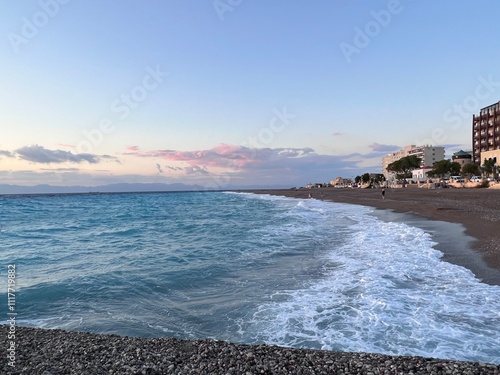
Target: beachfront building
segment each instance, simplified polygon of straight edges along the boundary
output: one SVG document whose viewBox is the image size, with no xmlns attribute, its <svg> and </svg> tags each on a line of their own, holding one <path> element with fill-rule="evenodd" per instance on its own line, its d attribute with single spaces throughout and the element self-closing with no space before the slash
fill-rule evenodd
<svg viewBox="0 0 500 375">
<path fill-rule="evenodd" d="M 428 179 L 428 172 L 433 168 L 429 166 L 426 166 L 419 169 L 413 170 L 412 173 L 412 179 L 413 181 L 422 182 L 426 182 Z"/>
<path fill-rule="evenodd" d="M 472 124 L 472 128 L 473 162 L 480 167 L 483 163 L 485 158 L 488 159 L 489 152 L 500 150 L 500 100 L 499 102 L 483 108 L 480 111 L 479 115 L 473 115 Z"/>
<path fill-rule="evenodd" d="M 493 160 L 495 164 L 494 165 L 493 177 L 497 177 L 500 170 L 500 149 L 495 150 L 482 152 L 481 151 L 482 164 L 483 164 L 485 160 Z"/>
<path fill-rule="evenodd" d="M 351 184 L 352 184 L 352 179 L 348 178 L 339 177 L 335 178 L 337 179 L 331 180 L 329 184 L 332 186 L 347 186 Z"/>
<path fill-rule="evenodd" d="M 398 151 L 387 155 L 382 159 L 383 173 L 387 180 L 393 180 L 395 175 L 387 170 L 388 165 L 404 157 L 410 156 L 414 155 L 421 159 L 421 168 L 428 167 L 432 167 L 435 162 L 440 161 L 445 159 L 445 152 L 444 147 L 438 146 L 427 145 L 421 146 L 409 145 Z"/>
<path fill-rule="evenodd" d="M 469 152 L 461 150 L 453 154 L 452 158 L 452 162 L 456 162 L 460 165 L 461 169 L 464 165 L 473 163 L 472 162 L 472 152 Z"/>
<path fill-rule="evenodd" d="M 498 150 L 486 151 L 481 153 L 482 161 L 483 163 L 485 159 L 488 160 L 492 159 L 497 163 L 495 164 L 500 165 L 500 149 L 496 149 Z"/>
</svg>

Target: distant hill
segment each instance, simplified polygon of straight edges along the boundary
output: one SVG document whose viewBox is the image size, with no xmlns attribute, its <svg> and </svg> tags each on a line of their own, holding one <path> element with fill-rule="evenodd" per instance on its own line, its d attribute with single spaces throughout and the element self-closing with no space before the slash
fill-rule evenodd
<svg viewBox="0 0 500 375">
<path fill-rule="evenodd" d="M 180 183 L 171 184 L 149 183 L 118 183 L 99 186 L 58 186 L 46 185 L 24 186 L 0 184 L 0 194 L 44 194 L 75 193 L 104 192 L 108 193 L 113 192 L 150 192 L 173 191 L 191 191 L 208 190 L 200 185 L 188 185 Z"/>
<path fill-rule="evenodd" d="M 156 183 L 116 183 L 107 185 L 95 186 L 54 186 L 45 184 L 32 186 L 24 186 L 4 184 L 0 184 L 0 194 L 53 194 L 76 193 L 93 193 L 98 192 L 102 193 L 123 192 L 151 192 L 174 191 L 199 191 L 222 190 L 240 190 L 263 189 L 276 189 L 287 188 L 287 186 L 229 186 L 222 189 L 215 189 L 209 188 L 199 185 L 189 185 L 181 183 L 168 184 Z"/>
</svg>

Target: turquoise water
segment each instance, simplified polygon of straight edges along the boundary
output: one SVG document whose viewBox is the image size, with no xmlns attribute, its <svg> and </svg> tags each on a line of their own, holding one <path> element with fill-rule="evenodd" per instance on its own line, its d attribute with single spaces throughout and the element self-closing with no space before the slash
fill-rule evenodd
<svg viewBox="0 0 500 375">
<path fill-rule="evenodd" d="M 482 283 L 467 269 L 444 262 L 430 235 L 421 229 L 402 223 L 386 223 L 371 215 L 372 208 L 310 200 L 301 200 L 261 195 L 210 192 L 205 193 L 110 194 L 0 197 L 0 268 L 1 275 L 0 320 L 7 322 L 7 265 L 16 264 L 16 323 L 21 325 L 148 337 L 211 338 L 247 343 L 267 343 L 297 347 L 425 356 L 500 363 L 500 287 Z"/>
</svg>

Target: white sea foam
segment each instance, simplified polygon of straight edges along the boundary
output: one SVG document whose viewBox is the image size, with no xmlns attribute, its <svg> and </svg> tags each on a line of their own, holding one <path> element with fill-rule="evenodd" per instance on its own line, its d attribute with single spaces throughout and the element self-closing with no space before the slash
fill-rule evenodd
<svg viewBox="0 0 500 375">
<path fill-rule="evenodd" d="M 351 220 L 349 239 L 340 247 L 332 248 L 323 261 L 333 264 L 325 276 L 298 289 L 276 292 L 270 301 L 258 307 L 245 330 L 256 332 L 255 339 L 278 345 L 314 347 L 339 350 L 376 352 L 404 355 L 416 355 L 500 363 L 500 356 L 497 349 L 500 345 L 500 287 L 483 284 L 467 269 L 442 261 L 442 253 L 433 248 L 435 244 L 430 235 L 422 230 L 402 223 L 385 223 L 368 214 L 372 209 L 359 206 L 332 204 L 322 202 L 300 201 L 296 207 L 329 216 L 333 216 L 339 221 Z"/>
</svg>

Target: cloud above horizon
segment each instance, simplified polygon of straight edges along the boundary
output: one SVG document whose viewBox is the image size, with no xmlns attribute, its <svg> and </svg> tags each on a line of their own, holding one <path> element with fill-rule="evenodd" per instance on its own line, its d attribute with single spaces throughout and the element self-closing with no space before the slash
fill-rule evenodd
<svg viewBox="0 0 500 375">
<path fill-rule="evenodd" d="M 462 144 L 444 144 L 441 146 L 445 148 L 445 157 L 451 158 L 453 154 L 453 153 L 457 152 L 461 150 L 464 151 L 468 151 L 472 152 L 472 148 L 470 145 L 469 147 L 465 146 Z"/>
<path fill-rule="evenodd" d="M 166 160 L 177 162 L 183 162 L 192 167 L 202 166 L 206 171 L 207 167 L 218 168 L 228 168 L 236 170 L 249 168 L 266 162 L 284 159 L 298 158 L 314 154 L 314 150 L 310 148 L 253 148 L 241 146 L 221 144 L 211 149 L 189 151 L 167 150 L 163 150 L 141 151 L 137 146 L 127 147 L 127 151 L 122 155 L 132 156 L 140 158 L 160 158 Z M 194 170 L 189 171 L 194 172 Z M 200 172 L 200 170 L 195 171 Z"/>
<path fill-rule="evenodd" d="M 6 170 L 0 172 L 4 182 L 17 183 L 24 185 L 51 183 L 70 185 L 78 184 L 91 185 L 121 182 L 158 182 L 165 183 L 180 182 L 215 188 L 228 188 L 232 186 L 303 186 L 309 182 L 326 182 L 337 177 L 353 177 L 368 172 L 377 172 L 381 167 L 381 153 L 373 151 L 365 154 L 353 153 L 340 155 L 320 154 L 311 148 L 255 148 L 239 145 L 221 144 L 210 149 L 188 150 L 177 150 L 163 149 L 143 150 L 138 146 L 125 146 L 119 159 L 106 155 L 80 154 L 59 150 L 50 150 L 38 145 L 20 148 L 12 152 L 4 151 L 0 155 L 41 164 L 37 170 L 24 170 L 14 174 Z M 96 167 L 108 159 L 120 164 L 119 168 L 104 169 Z M 72 163 L 77 166 L 63 165 L 64 162 Z M 82 163 L 88 163 L 92 169 L 87 166 L 83 167 Z"/>
<path fill-rule="evenodd" d="M 346 177 L 352 177 L 356 175 L 371 171 L 381 165 L 380 153 L 375 152 L 365 155 L 358 153 L 353 153 L 346 155 L 326 155 L 318 154 L 311 148 L 254 148 L 238 145 L 221 144 L 211 149 L 182 151 L 178 150 L 141 150 L 138 146 L 127 147 L 123 154 L 127 156 L 145 159 L 153 159 L 157 170 L 164 168 L 171 173 L 179 173 L 185 177 L 192 178 L 203 178 L 207 181 L 221 179 L 229 180 L 240 183 L 250 183 L 254 181 L 265 181 L 270 182 L 276 180 L 278 176 L 282 176 L 281 181 L 295 184 L 313 181 L 324 181 L 339 177 L 339 173 Z M 160 159 L 167 160 L 171 163 L 164 165 Z"/>
<path fill-rule="evenodd" d="M 402 147 L 395 145 L 388 145 L 376 143 L 374 143 L 368 146 L 375 152 L 388 153 L 396 151 L 402 148 Z"/>
<path fill-rule="evenodd" d="M 77 172 L 81 169 L 77 168 L 40 168 L 40 171 L 60 172 Z"/>
<path fill-rule="evenodd" d="M 102 159 L 117 159 L 109 155 L 98 155 L 86 153 L 74 154 L 69 151 L 59 150 L 51 150 L 38 145 L 28 146 L 22 147 L 14 151 L 12 155 L 16 155 L 19 159 L 35 163 L 47 164 L 56 163 L 66 163 L 64 162 L 77 163 L 87 162 L 90 164 L 96 164 L 102 161 Z"/>
<path fill-rule="evenodd" d="M 9 151 L 5 150 L 0 150 L 0 156 L 4 156 L 10 158 L 14 158 L 15 156 L 14 154 Z"/>
</svg>

